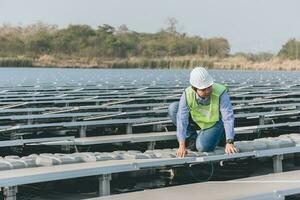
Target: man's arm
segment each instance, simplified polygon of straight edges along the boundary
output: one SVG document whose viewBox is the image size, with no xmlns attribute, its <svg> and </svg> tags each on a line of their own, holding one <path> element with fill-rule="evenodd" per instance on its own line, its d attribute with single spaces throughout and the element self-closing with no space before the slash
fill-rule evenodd
<svg viewBox="0 0 300 200">
<path fill-rule="evenodd" d="M 177 115 L 176 125 L 177 127 L 177 133 L 176 131 L 178 141 L 179 143 L 179 148 L 177 152 L 177 156 L 179 157 L 183 157 L 187 154 L 185 146 L 186 133 L 189 121 L 189 109 L 187 105 L 186 100 L 185 92 L 184 91 L 180 99 L 179 104 Z"/>
<path fill-rule="evenodd" d="M 224 92 L 221 97 L 220 100 L 220 110 L 225 131 L 226 139 L 226 141 L 230 141 L 234 141 L 234 135 L 235 137 L 234 128 L 234 117 L 233 108 L 231 103 L 230 98 L 227 92 Z M 234 146 L 233 142 L 228 143 L 226 142 L 225 150 L 226 153 L 233 153 L 237 152 L 237 150 Z"/>
</svg>

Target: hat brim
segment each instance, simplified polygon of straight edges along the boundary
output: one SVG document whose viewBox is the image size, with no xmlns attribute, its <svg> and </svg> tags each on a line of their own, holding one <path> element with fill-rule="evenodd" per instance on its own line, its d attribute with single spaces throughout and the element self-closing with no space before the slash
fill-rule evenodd
<svg viewBox="0 0 300 200">
<path fill-rule="evenodd" d="M 198 89 L 203 90 L 201 89 L 205 89 L 213 85 L 214 83 L 214 81 L 209 82 L 208 84 L 201 87 L 199 87 L 193 86 L 196 87 Z"/>
</svg>

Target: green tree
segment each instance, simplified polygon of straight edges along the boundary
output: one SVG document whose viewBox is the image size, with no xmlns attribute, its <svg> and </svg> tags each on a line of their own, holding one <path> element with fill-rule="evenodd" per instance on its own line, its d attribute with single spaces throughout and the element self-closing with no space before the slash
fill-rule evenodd
<svg viewBox="0 0 300 200">
<path fill-rule="evenodd" d="M 52 35 L 47 32 L 43 31 L 39 31 L 41 32 L 38 32 L 34 35 L 33 36 L 28 38 L 25 42 L 26 46 L 26 50 L 30 52 L 31 53 L 38 55 L 48 53 L 52 52 L 51 51 L 51 47 L 52 39 L 53 39 Z"/>
<path fill-rule="evenodd" d="M 55 38 L 53 41 L 53 51 L 58 53 L 71 54 L 77 54 L 81 55 L 84 54 L 84 50 L 90 45 L 89 42 L 89 38 L 94 36 L 97 34 L 96 33 L 90 26 L 86 25 L 71 25 L 67 28 L 61 30 L 56 33 Z"/>
<path fill-rule="evenodd" d="M 205 41 L 206 54 L 211 57 L 218 57 L 222 58 L 228 56 L 230 51 L 230 46 L 227 40 L 223 38 L 213 38 Z"/>
<path fill-rule="evenodd" d="M 14 34 L 10 34 L 12 35 L 7 35 L 5 38 L 4 36 L 0 37 L 0 52 L 1 56 L 14 56 L 21 55 L 25 53 L 25 45 L 23 41 L 16 35 Z"/>
<path fill-rule="evenodd" d="M 291 59 L 300 59 L 300 42 L 295 39 L 290 39 L 283 45 L 278 54 L 281 57 Z"/>
</svg>

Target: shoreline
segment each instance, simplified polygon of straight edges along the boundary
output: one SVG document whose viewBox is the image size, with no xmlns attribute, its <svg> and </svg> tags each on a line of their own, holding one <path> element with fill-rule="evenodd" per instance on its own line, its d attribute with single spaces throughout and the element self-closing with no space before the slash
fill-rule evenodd
<svg viewBox="0 0 300 200">
<path fill-rule="evenodd" d="M 150 58 L 144 58 L 136 57 L 120 59 L 108 58 L 91 58 L 83 57 L 79 58 L 69 57 L 56 57 L 48 55 L 44 55 L 37 58 L 30 58 L 19 56 L 20 57 L 0 58 L 0 67 L 17 67 L 40 68 L 80 68 L 103 69 L 189 69 L 200 65 L 205 66 L 209 69 L 238 70 L 253 70 L 260 71 L 264 70 L 271 71 L 300 71 L 300 60 L 289 60 L 276 57 L 268 61 L 254 62 L 250 61 L 243 57 L 213 58 L 209 57 L 186 56 L 178 57 Z"/>
</svg>

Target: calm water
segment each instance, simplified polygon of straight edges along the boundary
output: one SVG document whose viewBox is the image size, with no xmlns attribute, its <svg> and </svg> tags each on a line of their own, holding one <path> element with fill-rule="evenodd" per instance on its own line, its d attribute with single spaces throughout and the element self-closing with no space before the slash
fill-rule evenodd
<svg viewBox="0 0 300 200">
<path fill-rule="evenodd" d="M 135 84 L 139 85 L 146 84 L 154 85 L 161 84 L 166 84 L 183 85 L 188 84 L 188 79 L 190 70 L 164 70 L 142 69 L 73 69 L 51 68 L 0 68 L 0 87 L 4 87 L 33 85 L 37 86 L 50 85 L 54 86 L 71 85 L 110 85 Z M 283 82 L 300 83 L 300 72 L 289 72 L 247 71 L 225 70 L 210 70 L 216 81 L 221 82 L 225 81 L 228 82 L 259 82 L 264 83 L 272 81 L 273 82 Z"/>
</svg>

